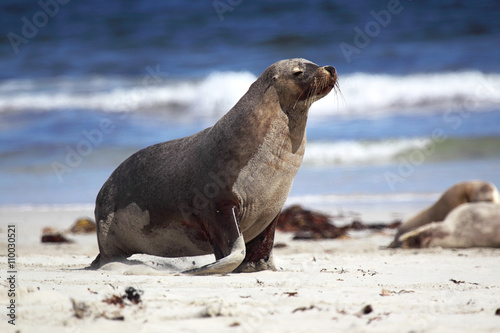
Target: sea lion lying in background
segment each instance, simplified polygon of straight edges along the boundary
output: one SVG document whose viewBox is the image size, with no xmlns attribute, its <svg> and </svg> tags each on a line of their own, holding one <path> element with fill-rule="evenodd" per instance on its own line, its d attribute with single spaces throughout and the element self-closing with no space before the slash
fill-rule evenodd
<svg viewBox="0 0 500 333">
<path fill-rule="evenodd" d="M 394 240 L 389 246 L 389 248 L 396 248 L 401 246 L 400 236 L 408 232 L 416 229 L 431 222 L 439 222 L 445 220 L 446 216 L 455 208 L 465 203 L 474 202 L 485 202 L 500 203 L 500 198 L 499 193 L 496 187 L 490 183 L 482 181 L 466 181 L 454 185 L 444 192 L 437 202 L 419 213 L 403 222 L 396 234 Z"/>
<path fill-rule="evenodd" d="M 500 204 L 484 202 L 477 202 L 475 203 L 468 203 L 461 205 L 448 214 L 444 221 L 440 222 L 433 222 L 420 227 L 404 234 L 400 236 L 401 247 L 406 248 L 420 248 L 435 247 L 454 248 L 487 247 L 500 248 Z"/>
</svg>

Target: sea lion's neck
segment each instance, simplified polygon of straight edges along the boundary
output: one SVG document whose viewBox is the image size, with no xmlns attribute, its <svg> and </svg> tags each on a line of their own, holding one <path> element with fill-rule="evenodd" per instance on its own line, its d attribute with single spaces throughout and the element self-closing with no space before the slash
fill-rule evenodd
<svg viewBox="0 0 500 333">
<path fill-rule="evenodd" d="M 220 149 L 225 150 L 232 156 L 238 156 L 238 161 L 244 161 L 249 159 L 261 146 L 265 140 L 277 140 L 281 144 L 275 145 L 276 149 L 280 150 L 284 149 L 283 144 L 290 140 L 290 150 L 297 150 L 302 142 L 305 135 L 305 123 L 307 119 L 307 113 L 299 117 L 293 116 L 283 110 L 280 104 L 278 96 L 274 88 L 267 86 L 262 82 L 256 81 L 249 90 L 228 113 L 215 124 L 212 129 L 212 135 L 217 142 Z"/>
<path fill-rule="evenodd" d="M 246 139 L 252 142 L 252 153 L 249 159 L 240 167 L 238 176 L 234 183 L 232 190 L 242 205 L 240 227 L 245 239 L 253 239 L 266 227 L 261 222 L 272 220 L 280 210 L 289 194 L 293 180 L 302 162 L 305 148 L 305 125 L 306 117 L 299 119 L 283 111 L 278 103 L 271 104 L 267 103 L 252 112 L 257 112 L 259 124 L 265 124 L 266 131 L 262 133 L 256 132 Z M 251 117 L 248 125 L 255 125 L 251 122 L 256 118 Z M 273 116 L 263 116 L 262 112 Z"/>
<path fill-rule="evenodd" d="M 287 111 L 283 111 L 287 118 L 286 120 L 289 133 L 291 147 L 292 153 L 297 153 L 301 147 L 305 144 L 306 138 L 306 128 L 308 113 L 308 108 L 303 108 L 301 109 L 295 109 Z"/>
</svg>

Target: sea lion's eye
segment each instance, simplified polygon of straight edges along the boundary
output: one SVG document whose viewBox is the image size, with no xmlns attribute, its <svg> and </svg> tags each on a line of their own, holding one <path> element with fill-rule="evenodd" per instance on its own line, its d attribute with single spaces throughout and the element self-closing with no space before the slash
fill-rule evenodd
<svg viewBox="0 0 500 333">
<path fill-rule="evenodd" d="M 294 77 L 300 77 L 303 73 L 303 71 L 298 70 L 293 73 Z"/>
</svg>

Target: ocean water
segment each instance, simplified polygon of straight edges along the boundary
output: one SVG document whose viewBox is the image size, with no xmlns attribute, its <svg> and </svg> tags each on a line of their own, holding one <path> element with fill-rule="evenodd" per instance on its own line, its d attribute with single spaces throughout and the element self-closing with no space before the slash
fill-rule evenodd
<svg viewBox="0 0 500 333">
<path fill-rule="evenodd" d="M 307 129 L 308 143 L 303 164 L 295 180 L 291 195 L 297 201 L 325 200 L 334 205 L 364 201 L 391 202 L 431 199 L 456 182 L 472 179 L 483 179 L 500 186 L 500 23 L 500 4 L 496 1 L 220 1 L 188 2 L 184 1 L 66 0 L 5 0 L 0 5 L 0 205 L 29 205 L 92 204 L 101 186 L 113 170 L 129 155 L 148 145 L 192 134 L 213 124 L 236 103 L 256 78 L 272 63 L 280 59 L 302 57 L 322 65 L 334 65 L 338 72 L 341 93 L 332 93 L 311 107 Z"/>
</svg>

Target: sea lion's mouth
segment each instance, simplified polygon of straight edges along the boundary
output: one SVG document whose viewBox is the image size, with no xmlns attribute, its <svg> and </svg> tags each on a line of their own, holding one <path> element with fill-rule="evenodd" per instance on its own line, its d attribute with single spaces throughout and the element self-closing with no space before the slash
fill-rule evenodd
<svg viewBox="0 0 500 333">
<path fill-rule="evenodd" d="M 337 74 L 336 69 L 332 66 L 325 66 L 323 67 L 319 67 L 316 74 L 313 78 L 310 83 L 309 88 L 305 96 L 305 99 L 309 105 L 310 104 L 327 95 L 334 87 L 336 91 L 340 91 L 338 85 Z"/>
</svg>

